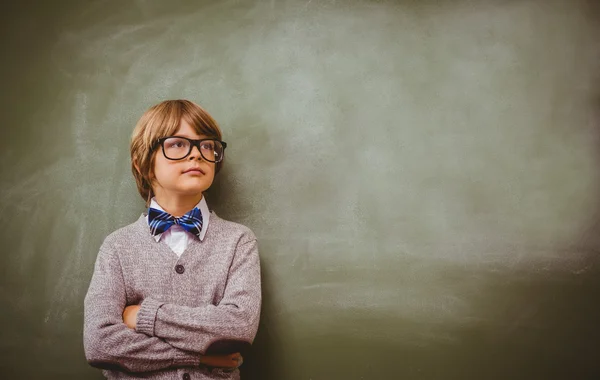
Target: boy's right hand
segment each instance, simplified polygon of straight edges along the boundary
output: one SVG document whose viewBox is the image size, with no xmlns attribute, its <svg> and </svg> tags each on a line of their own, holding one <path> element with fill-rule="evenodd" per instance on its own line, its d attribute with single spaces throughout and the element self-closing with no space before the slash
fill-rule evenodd
<svg viewBox="0 0 600 380">
<path fill-rule="evenodd" d="M 234 369 L 238 367 L 243 363 L 243 359 L 240 353 L 232 353 L 234 354 L 220 355 L 209 355 L 201 357 L 200 362 L 205 365 L 212 367 L 229 368 Z"/>
</svg>

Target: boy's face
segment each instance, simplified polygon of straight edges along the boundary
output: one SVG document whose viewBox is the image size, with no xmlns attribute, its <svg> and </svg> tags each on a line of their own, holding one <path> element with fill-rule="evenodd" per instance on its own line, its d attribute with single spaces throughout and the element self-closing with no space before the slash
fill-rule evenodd
<svg viewBox="0 0 600 380">
<path fill-rule="evenodd" d="M 215 164 L 207 161 L 203 159 L 197 147 L 193 147 L 189 155 L 183 159 L 179 160 L 169 160 L 163 154 L 162 149 L 158 147 L 155 153 L 153 192 L 160 197 L 183 197 L 198 196 L 210 187 L 214 179 L 215 171 Z M 179 128 L 174 135 L 191 139 L 200 139 L 207 138 L 207 136 L 197 134 L 191 125 L 186 121 L 182 119 Z"/>
</svg>

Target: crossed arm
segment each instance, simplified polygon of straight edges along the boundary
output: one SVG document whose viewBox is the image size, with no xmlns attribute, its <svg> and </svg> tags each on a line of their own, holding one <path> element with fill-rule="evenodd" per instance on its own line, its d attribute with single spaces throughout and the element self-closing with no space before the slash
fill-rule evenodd
<svg viewBox="0 0 600 380">
<path fill-rule="evenodd" d="M 201 363 L 214 366 L 239 366 L 240 354 L 213 356 L 203 356 L 211 344 L 224 339 L 251 343 L 257 330 L 260 310 L 260 275 L 256 242 L 252 240 L 238 245 L 231 267 L 224 296 L 219 305 L 205 305 L 193 308 L 167 303 L 148 297 L 140 305 L 126 306 L 125 286 L 119 261 L 115 251 L 103 243 L 85 302 L 84 345 L 87 359 L 91 365 L 102 368 L 120 368 L 130 372 L 144 372 L 177 367 L 197 366 Z"/>
</svg>

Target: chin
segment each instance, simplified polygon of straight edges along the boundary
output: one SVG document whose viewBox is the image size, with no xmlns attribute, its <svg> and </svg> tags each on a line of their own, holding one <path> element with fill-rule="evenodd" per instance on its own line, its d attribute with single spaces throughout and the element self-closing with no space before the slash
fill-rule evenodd
<svg viewBox="0 0 600 380">
<path fill-rule="evenodd" d="M 210 187 L 208 186 L 195 186 L 193 187 L 186 187 L 185 189 L 181 189 L 180 193 L 187 195 L 195 195 L 200 194 L 207 190 Z"/>
<path fill-rule="evenodd" d="M 189 195 L 201 193 L 205 191 L 211 186 L 212 182 L 208 183 L 205 181 L 197 181 L 199 182 L 188 184 L 186 185 L 188 186 L 181 186 L 181 192 Z"/>
</svg>

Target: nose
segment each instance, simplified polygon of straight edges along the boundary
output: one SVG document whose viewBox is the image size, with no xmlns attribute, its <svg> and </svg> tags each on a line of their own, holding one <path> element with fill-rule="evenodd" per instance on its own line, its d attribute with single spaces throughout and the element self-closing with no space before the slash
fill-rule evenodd
<svg viewBox="0 0 600 380">
<path fill-rule="evenodd" d="M 197 145 L 193 145 L 189 155 L 189 159 L 192 160 L 198 159 L 202 159 L 202 156 L 198 146 Z"/>
</svg>

